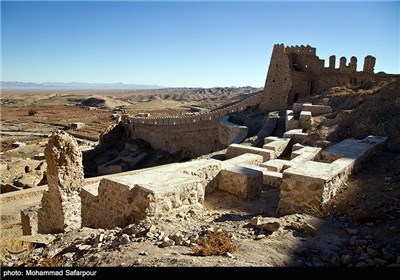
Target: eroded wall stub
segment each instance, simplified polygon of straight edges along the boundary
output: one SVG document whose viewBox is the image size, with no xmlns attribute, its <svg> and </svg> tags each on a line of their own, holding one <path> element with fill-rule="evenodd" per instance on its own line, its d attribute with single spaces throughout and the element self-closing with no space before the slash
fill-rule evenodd
<svg viewBox="0 0 400 280">
<path fill-rule="evenodd" d="M 39 233 L 51 233 L 62 232 L 79 228 L 81 227 L 81 207 L 80 190 L 83 185 L 84 173 L 83 175 L 82 155 L 79 149 L 77 141 L 71 136 L 63 131 L 56 131 L 51 136 L 45 150 L 45 156 L 47 164 L 47 171 L 48 191 L 44 192 L 42 200 L 42 207 L 38 213 L 38 229 Z"/>
</svg>

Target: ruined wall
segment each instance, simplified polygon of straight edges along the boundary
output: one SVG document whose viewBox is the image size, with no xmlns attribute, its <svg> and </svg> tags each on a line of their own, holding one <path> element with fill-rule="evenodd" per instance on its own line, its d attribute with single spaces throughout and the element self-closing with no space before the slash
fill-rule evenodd
<svg viewBox="0 0 400 280">
<path fill-rule="evenodd" d="M 264 93 L 260 107 L 263 109 L 271 111 L 290 106 L 299 99 L 312 95 L 318 94 L 332 87 L 347 85 L 361 85 L 368 81 L 389 81 L 393 79 L 400 78 L 400 75 L 384 74 L 385 73 L 374 74 L 374 68 L 376 59 L 372 56 L 366 56 L 364 60 L 363 71 L 357 72 L 357 58 L 353 56 L 348 63 L 346 57 L 341 57 L 339 61 L 339 68 L 335 67 L 336 57 L 333 55 L 329 57 L 329 67 L 324 67 L 325 61 L 319 58 L 316 54 L 316 49 L 309 46 L 291 46 L 285 48 L 283 44 L 276 44 L 273 50 L 268 72 L 264 89 Z"/>
<path fill-rule="evenodd" d="M 219 142 L 224 145 L 227 146 L 233 143 L 239 143 L 243 141 L 246 137 L 248 133 L 248 127 L 246 126 L 237 125 L 233 123 L 229 122 L 229 115 L 225 116 L 220 119 L 219 128 Z"/>
<path fill-rule="evenodd" d="M 79 149 L 77 141 L 71 136 L 63 131 L 55 131 L 51 136 L 45 150 L 45 156 L 47 164 L 47 171 L 48 191 L 45 191 L 42 198 L 42 206 L 38 213 L 38 229 L 39 233 L 57 233 L 66 231 L 76 229 L 81 227 L 81 207 L 80 190 L 83 185 L 84 179 L 82 160 L 82 154 Z"/>
<path fill-rule="evenodd" d="M 183 156 L 191 158 L 212 152 L 223 148 L 223 145 L 219 143 L 219 122 L 218 118 L 213 120 L 204 121 L 188 124 L 164 125 L 135 124 L 135 136 L 151 144 L 152 148 L 165 150 L 171 153 L 181 153 Z"/>
<path fill-rule="evenodd" d="M 148 118 L 138 117 L 131 117 L 129 120 L 133 129 L 133 137 L 140 138 L 151 144 L 153 148 L 165 150 L 171 153 L 181 153 L 185 156 L 191 158 L 212 152 L 226 147 L 225 143 L 230 139 L 220 139 L 219 134 L 220 118 L 229 113 L 241 111 L 260 103 L 262 93 L 258 93 L 246 98 L 243 100 L 231 105 L 208 113 L 196 114 L 191 116 L 171 117 Z M 226 137 L 230 137 L 227 133 Z"/>
<path fill-rule="evenodd" d="M 271 58 L 267 76 L 264 88 L 264 93 L 260 104 L 260 108 L 264 110 L 273 111 L 286 106 L 288 102 L 287 94 L 290 90 L 292 86 L 291 72 L 290 67 L 289 57 L 285 53 L 283 44 L 278 44 L 274 46 Z"/>
</svg>

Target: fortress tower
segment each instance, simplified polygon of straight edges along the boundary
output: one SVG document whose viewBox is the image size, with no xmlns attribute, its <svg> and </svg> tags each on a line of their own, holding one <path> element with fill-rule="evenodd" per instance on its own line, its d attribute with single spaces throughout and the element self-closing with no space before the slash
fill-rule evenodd
<svg viewBox="0 0 400 280">
<path fill-rule="evenodd" d="M 335 67 L 336 61 L 336 57 L 333 55 L 329 57 L 329 66 L 325 67 L 325 61 L 319 58 L 316 54 L 316 48 L 309 46 L 292 46 L 286 47 L 282 44 L 276 44 L 273 48 L 265 84 L 263 96 L 260 105 L 261 109 L 272 111 L 290 106 L 299 99 L 305 97 L 322 93 L 323 91 L 335 86 L 341 86 L 349 84 L 354 85 L 359 85 L 371 80 L 386 80 L 394 75 L 387 74 L 374 74 L 375 57 L 369 55 L 365 57 L 363 71 L 357 72 L 357 58 L 352 56 L 348 64 L 346 57 L 341 57 L 339 63 L 339 68 Z"/>
</svg>

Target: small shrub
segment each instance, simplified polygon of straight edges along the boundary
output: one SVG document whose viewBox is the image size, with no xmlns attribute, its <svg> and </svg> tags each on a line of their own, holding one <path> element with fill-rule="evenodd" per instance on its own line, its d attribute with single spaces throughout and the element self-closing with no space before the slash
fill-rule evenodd
<svg viewBox="0 0 400 280">
<path fill-rule="evenodd" d="M 214 231 L 208 233 L 204 238 L 200 238 L 196 241 L 198 246 L 193 246 L 192 249 L 195 255 L 202 256 L 220 255 L 224 255 L 229 252 L 230 253 L 236 250 L 236 245 L 232 241 L 230 237 L 226 231 Z"/>
<path fill-rule="evenodd" d="M 60 257 L 57 256 L 52 258 L 49 257 L 41 259 L 37 265 L 37 266 L 42 267 L 61 267 L 62 265 Z"/>
<path fill-rule="evenodd" d="M 32 109 L 31 108 L 28 112 L 28 115 L 31 116 L 36 116 L 38 113 L 36 110 Z"/>
</svg>

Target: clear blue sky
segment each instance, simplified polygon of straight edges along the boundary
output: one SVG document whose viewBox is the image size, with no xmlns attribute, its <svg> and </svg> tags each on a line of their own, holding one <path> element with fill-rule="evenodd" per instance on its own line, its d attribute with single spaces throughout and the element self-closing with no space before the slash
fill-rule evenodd
<svg viewBox="0 0 400 280">
<path fill-rule="evenodd" d="M 375 72 L 399 73 L 399 20 L 400 2 L 161 2 L 14 2 L 1 1 L 2 81 L 40 82 L 92 82 L 111 83 L 116 82 L 184 87 L 243 86 L 263 86 L 273 45 L 278 42 L 287 45 L 310 45 L 317 48 L 317 55 L 327 62 L 330 55 L 335 54 L 337 58 L 344 56 L 349 60 L 354 54 L 358 59 L 358 70 L 362 69 L 364 57 L 370 54 L 377 58 Z"/>
</svg>

